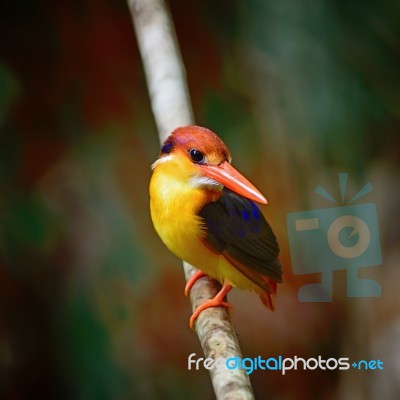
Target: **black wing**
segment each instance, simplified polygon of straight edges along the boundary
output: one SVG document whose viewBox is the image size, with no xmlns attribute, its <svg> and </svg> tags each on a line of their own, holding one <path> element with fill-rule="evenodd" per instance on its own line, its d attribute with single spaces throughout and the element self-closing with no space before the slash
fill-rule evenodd
<svg viewBox="0 0 400 400">
<path fill-rule="evenodd" d="M 255 203 L 224 187 L 222 196 L 217 201 L 206 204 L 198 213 L 204 220 L 207 230 L 205 242 L 212 250 L 219 254 L 223 254 L 237 268 L 249 278 L 254 281 L 254 272 L 272 279 L 277 282 L 282 282 L 282 269 L 278 259 L 279 246 L 270 226 Z"/>
</svg>

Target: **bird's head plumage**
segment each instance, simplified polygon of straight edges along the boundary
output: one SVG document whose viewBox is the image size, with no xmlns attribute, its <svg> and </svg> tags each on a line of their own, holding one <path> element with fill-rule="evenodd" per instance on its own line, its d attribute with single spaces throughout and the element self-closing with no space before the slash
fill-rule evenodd
<svg viewBox="0 0 400 400">
<path fill-rule="evenodd" d="M 245 178 L 235 169 L 231 165 L 231 155 L 226 145 L 215 133 L 208 129 L 197 126 L 188 126 L 178 128 L 172 132 L 162 145 L 160 154 L 158 158 L 152 166 L 154 170 L 161 169 L 167 173 L 172 174 L 178 179 L 185 182 L 194 187 L 221 190 L 224 186 L 243 196 L 255 201 L 262 203 L 267 203 L 265 197 Z"/>
</svg>

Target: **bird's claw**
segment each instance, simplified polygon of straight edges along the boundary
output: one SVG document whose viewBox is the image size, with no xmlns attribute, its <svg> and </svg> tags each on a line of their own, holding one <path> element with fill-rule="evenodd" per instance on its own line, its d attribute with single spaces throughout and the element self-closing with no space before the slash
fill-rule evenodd
<svg viewBox="0 0 400 400">
<path fill-rule="evenodd" d="M 189 321 L 189 325 L 192 330 L 194 330 L 195 323 L 200 314 L 205 310 L 212 307 L 219 307 L 232 308 L 232 306 L 227 302 L 222 301 L 222 302 L 214 298 L 207 301 L 196 309 L 192 315 Z"/>
<path fill-rule="evenodd" d="M 192 275 L 190 279 L 187 281 L 184 292 L 185 296 L 188 297 L 190 291 L 193 286 L 197 280 L 207 275 L 205 273 L 201 271 L 197 271 L 196 273 Z"/>
</svg>

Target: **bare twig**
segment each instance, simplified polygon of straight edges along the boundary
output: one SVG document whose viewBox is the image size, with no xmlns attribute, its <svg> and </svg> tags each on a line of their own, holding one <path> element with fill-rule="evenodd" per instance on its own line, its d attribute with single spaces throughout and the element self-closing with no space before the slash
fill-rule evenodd
<svg viewBox="0 0 400 400">
<path fill-rule="evenodd" d="M 128 0 L 129 5 L 132 16 L 147 79 L 152 107 L 159 133 L 159 137 L 161 142 L 176 128 L 194 123 L 186 82 L 185 75 L 172 23 L 163 0 Z M 205 356 L 218 360 L 237 356 L 241 357 L 241 351 L 227 311 L 222 308 L 210 308 L 201 313 L 196 324 L 196 330 L 203 348 Z M 217 399 L 253 399 L 252 388 L 248 377 L 243 370 L 238 369 L 232 370 L 222 367 L 211 369 L 211 377 Z M 206 300 L 215 296 L 221 287 L 219 283 L 208 278 L 201 278 L 191 290 L 191 298 L 193 310 Z M 192 266 L 184 262 L 184 268 L 186 279 L 190 278 L 197 270 Z"/>
</svg>

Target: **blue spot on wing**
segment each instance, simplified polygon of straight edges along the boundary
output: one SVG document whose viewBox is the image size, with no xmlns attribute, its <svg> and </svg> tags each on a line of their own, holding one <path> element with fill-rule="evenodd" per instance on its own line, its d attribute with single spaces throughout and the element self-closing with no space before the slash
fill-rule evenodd
<svg viewBox="0 0 400 400">
<path fill-rule="evenodd" d="M 252 213 L 253 217 L 257 219 L 258 220 L 260 219 L 261 213 L 259 209 L 254 202 L 250 201 L 249 202 L 252 209 Z"/>
<path fill-rule="evenodd" d="M 245 210 L 242 211 L 242 216 L 244 220 L 249 221 L 250 217 L 249 213 Z"/>
<path fill-rule="evenodd" d="M 207 234 L 205 239 L 212 248 L 217 252 L 222 253 L 227 253 L 240 262 L 261 274 L 269 276 L 277 281 L 281 281 L 281 268 L 278 260 L 279 248 L 278 244 L 270 226 L 255 203 L 233 192 L 228 189 L 224 188 L 223 194 L 216 202 L 208 203 L 198 212 L 199 216 L 203 218 L 207 229 Z"/>
</svg>

